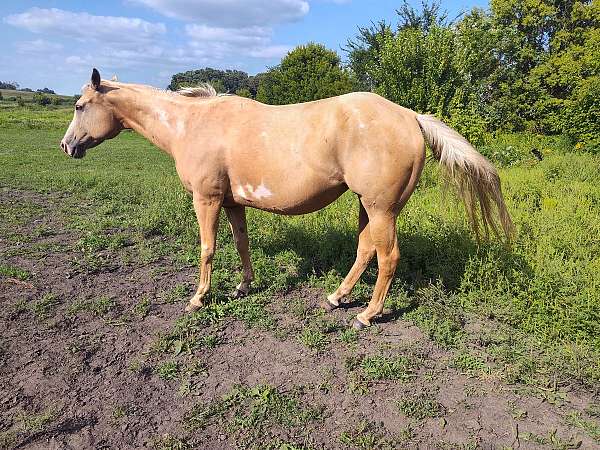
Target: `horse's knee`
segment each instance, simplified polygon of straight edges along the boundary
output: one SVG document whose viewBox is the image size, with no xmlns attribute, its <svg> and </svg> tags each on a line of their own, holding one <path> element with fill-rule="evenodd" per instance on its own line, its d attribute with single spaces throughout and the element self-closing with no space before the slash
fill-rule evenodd
<svg viewBox="0 0 600 450">
<path fill-rule="evenodd" d="M 209 263 L 213 260 L 215 253 L 215 247 L 213 246 L 208 246 L 202 245 L 201 248 L 201 260 L 207 263 Z"/>
</svg>

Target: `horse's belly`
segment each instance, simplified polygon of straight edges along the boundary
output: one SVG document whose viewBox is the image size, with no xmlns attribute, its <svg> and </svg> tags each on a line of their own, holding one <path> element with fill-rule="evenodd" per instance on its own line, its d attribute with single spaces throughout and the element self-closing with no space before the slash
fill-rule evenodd
<svg viewBox="0 0 600 450">
<path fill-rule="evenodd" d="M 232 187 L 233 200 L 237 204 L 285 215 L 296 215 L 310 213 L 321 209 L 333 202 L 343 193 L 347 190 L 346 184 L 338 184 L 326 186 L 320 185 L 308 185 L 300 188 L 286 189 L 284 185 L 279 184 L 277 188 L 264 183 L 255 187 L 251 185 Z"/>
</svg>

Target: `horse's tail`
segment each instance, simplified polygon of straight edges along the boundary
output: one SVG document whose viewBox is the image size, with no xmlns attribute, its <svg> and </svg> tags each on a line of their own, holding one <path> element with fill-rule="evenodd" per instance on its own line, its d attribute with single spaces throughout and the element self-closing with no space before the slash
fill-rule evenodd
<svg viewBox="0 0 600 450">
<path fill-rule="evenodd" d="M 509 241 L 514 233 L 514 226 L 508 212 L 502 195 L 500 179 L 497 170 L 486 158 L 476 151 L 473 147 L 464 137 L 441 121 L 430 115 L 417 115 L 416 117 L 425 139 L 431 148 L 434 156 L 444 168 L 448 179 L 457 189 L 458 193 L 465 205 L 469 221 L 477 238 L 479 239 L 482 224 L 486 238 L 491 227 L 494 234 L 498 236 L 500 227 Z"/>
</svg>

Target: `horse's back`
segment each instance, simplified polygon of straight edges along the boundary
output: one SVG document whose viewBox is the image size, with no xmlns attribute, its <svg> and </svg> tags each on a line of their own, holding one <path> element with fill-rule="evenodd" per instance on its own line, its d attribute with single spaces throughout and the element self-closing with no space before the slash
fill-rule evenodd
<svg viewBox="0 0 600 450">
<path fill-rule="evenodd" d="M 236 131 L 237 142 L 230 147 L 227 161 L 232 197 L 236 202 L 287 214 L 310 212 L 326 205 L 348 188 L 364 196 L 372 197 L 385 190 L 389 195 L 399 197 L 410 183 L 415 169 L 420 170 L 424 156 L 424 142 L 413 111 L 407 110 L 372 93 L 352 93 L 332 98 L 294 105 L 270 106 L 251 101 L 244 104 L 247 115 L 246 122 L 251 125 Z"/>
</svg>

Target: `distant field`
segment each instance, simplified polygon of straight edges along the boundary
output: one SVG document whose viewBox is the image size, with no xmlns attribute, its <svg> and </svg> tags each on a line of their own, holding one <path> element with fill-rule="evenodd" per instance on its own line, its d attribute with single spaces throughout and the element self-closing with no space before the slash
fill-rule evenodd
<svg viewBox="0 0 600 450">
<path fill-rule="evenodd" d="M 194 288 L 198 255 L 197 227 L 190 199 L 180 186 L 171 159 L 130 131 L 90 151 L 84 160 L 70 160 L 57 148 L 73 110 L 20 108 L 0 109 L 0 300 L 2 304 L 0 346 L 5 357 L 0 384 L 23 393 L 0 413 L 0 442 L 36 442 L 43 437 L 74 446 L 129 445 L 133 447 L 194 448 L 201 445 L 287 449 L 316 448 L 476 448 L 480 446 L 548 448 L 592 448 L 600 443 L 600 174 L 600 156 L 579 152 L 566 139 L 529 135 L 491 135 L 481 150 L 499 166 L 505 195 L 517 228 L 517 240 L 510 249 L 494 241 L 477 246 L 467 228 L 462 207 L 443 194 L 435 163 L 428 163 L 419 186 L 397 222 L 401 259 L 387 304 L 390 313 L 363 334 L 348 330 L 347 323 L 369 298 L 376 272 L 373 263 L 352 295 L 350 306 L 325 316 L 316 304 L 341 281 L 353 262 L 358 209 L 355 195 L 346 194 L 322 212 L 290 218 L 249 210 L 249 232 L 256 279 L 251 297 L 233 301 L 226 298 L 238 281 L 240 263 L 225 220 L 221 219 L 210 306 L 189 317 L 182 310 Z M 530 154 L 533 147 L 542 151 L 542 162 Z M 37 419 L 37 432 L 25 425 Z"/>
<path fill-rule="evenodd" d="M 21 97 L 25 100 L 31 100 L 35 92 L 21 91 L 16 90 L 0 89 L 3 97 Z M 64 99 L 68 99 L 72 98 L 71 96 L 48 94 L 49 95 L 58 97 Z"/>
</svg>

